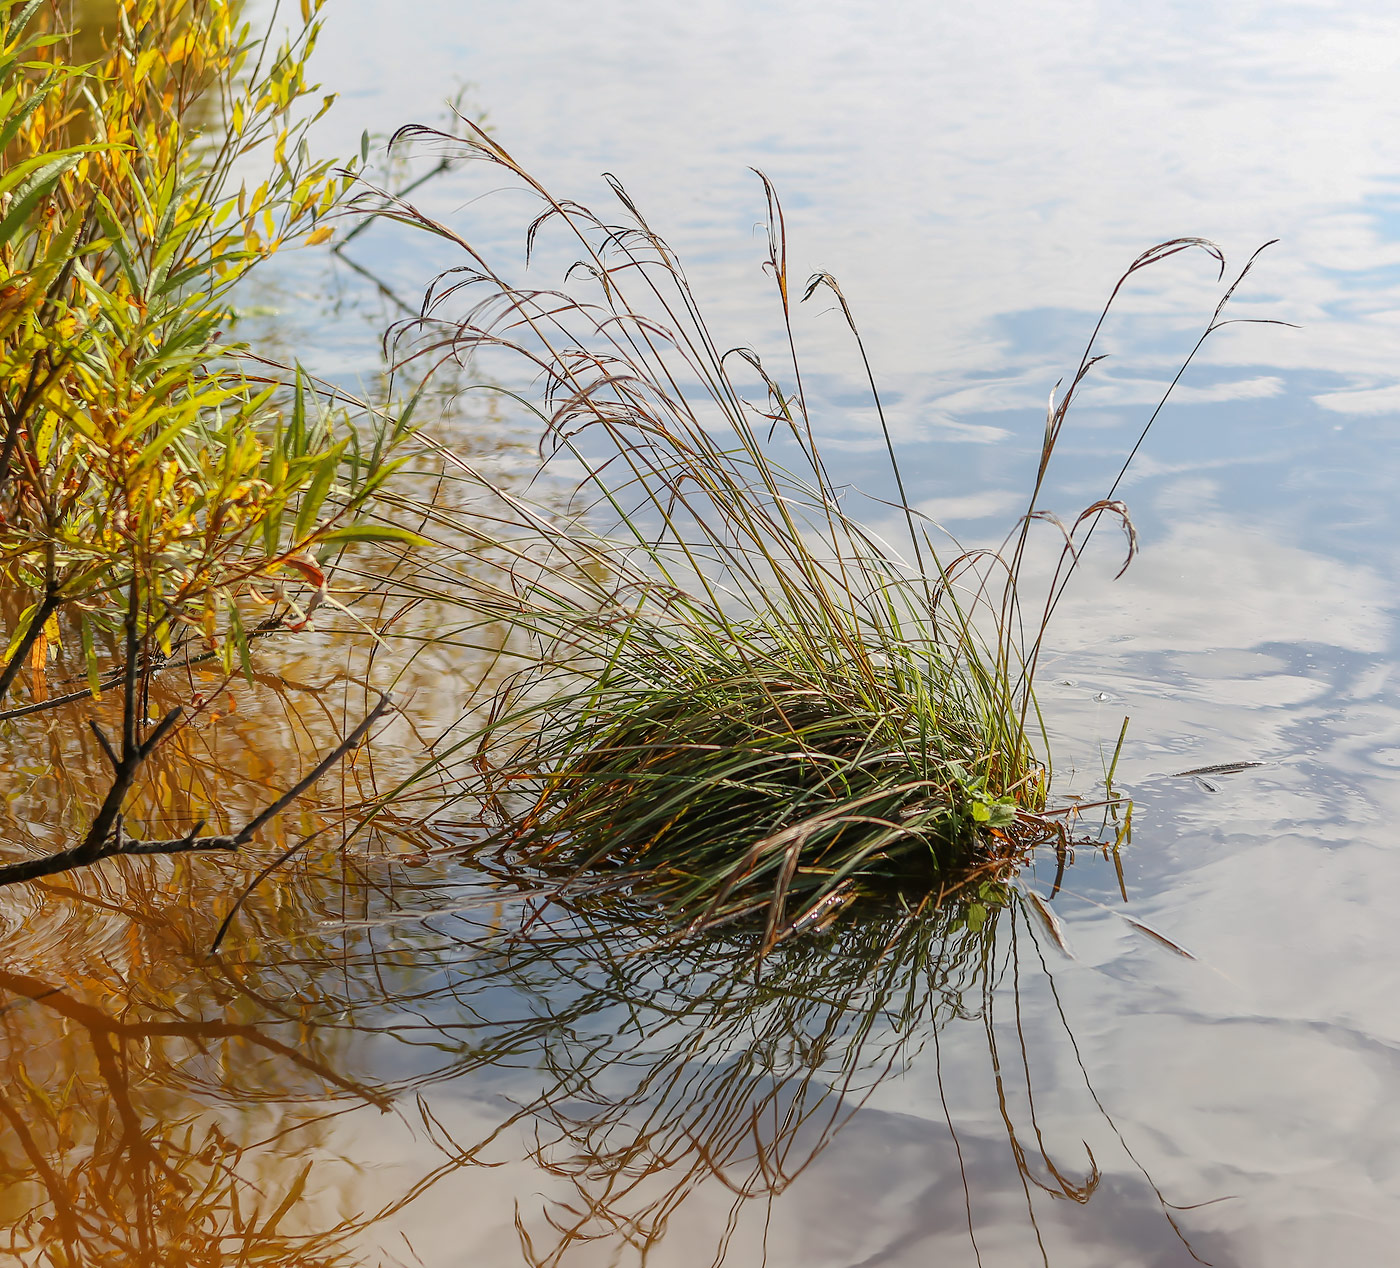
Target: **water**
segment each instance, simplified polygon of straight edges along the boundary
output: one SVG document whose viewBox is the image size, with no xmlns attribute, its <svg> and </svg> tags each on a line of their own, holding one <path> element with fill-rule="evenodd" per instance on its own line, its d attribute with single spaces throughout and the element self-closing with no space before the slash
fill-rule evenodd
<svg viewBox="0 0 1400 1268">
<path fill-rule="evenodd" d="M 955 15 L 916 5 L 632 5 L 391 6 L 335 0 L 318 56 L 322 80 L 346 94 L 320 133 L 327 150 L 356 150 L 361 131 L 441 119 L 440 100 L 466 81 L 465 110 L 487 110 L 496 137 L 558 193 L 601 203 L 612 170 L 682 254 L 720 337 L 774 347 L 775 310 L 761 269 L 759 165 L 783 195 L 797 274 L 823 266 L 838 274 L 860 320 L 920 506 L 970 542 L 995 541 L 1020 509 L 1052 384 L 1070 371 L 1114 280 L 1153 241 L 1193 233 L 1219 241 L 1235 269 L 1273 237 L 1230 312 L 1299 326 L 1230 326 L 1208 342 L 1125 484 L 1142 553 L 1117 583 L 1120 543 L 1105 534 L 1056 623 L 1042 693 L 1056 737 L 1057 795 L 1094 794 L 1124 715 L 1132 718 L 1117 777 L 1134 801 L 1134 834 L 1117 859 L 1078 849 L 1053 900 L 1066 951 L 1025 903 L 991 893 L 980 930 L 875 919 L 784 951 L 755 978 L 741 934 L 658 952 L 649 916 L 604 893 L 572 913 L 544 907 L 522 943 L 503 939 L 522 911 L 440 853 L 412 869 L 379 850 L 308 856 L 290 883 L 259 891 L 216 960 L 206 954 L 220 917 L 261 861 L 128 865 L 4 893 L 2 1204 L 23 1262 L 220 1263 L 248 1245 L 274 1263 L 781 1265 L 1313 1265 L 1388 1262 L 1400 1223 L 1400 1123 L 1395 1105 L 1400 986 L 1391 932 L 1400 871 L 1391 840 L 1400 739 L 1395 611 L 1397 459 L 1396 15 L 1386 6 L 1006 6 Z M 1123 296 L 1043 501 L 1070 515 L 1102 492 L 1223 289 L 1203 253 L 1150 269 Z M 201 739 L 202 786 L 174 763 L 142 805 L 175 817 L 191 799 L 251 804 L 363 697 L 310 643 Z M 278 338 L 330 377 L 369 376 L 393 302 L 325 254 L 304 254 L 259 296 Z M 799 320 L 829 451 L 855 486 L 888 493 L 876 426 L 842 322 L 824 305 Z M 441 175 L 413 197 L 502 260 L 518 261 L 530 204 L 479 167 Z M 61 722 L 5 738 L 34 783 L 8 810 L 12 838 L 43 843 L 57 833 L 44 766 L 92 760 Z M 426 241 L 377 225 L 347 252 L 409 303 L 434 270 L 458 262 Z M 461 404 L 453 434 L 507 470 L 524 463 L 523 421 Z M 416 708 L 450 719 L 463 675 L 445 656 L 421 669 Z M 1047 854 L 1024 881 L 1049 900 L 1057 861 Z M 1262 765 L 1197 779 L 1176 772 L 1245 760 Z M 563 248 L 545 241 L 539 276 L 554 281 Z"/>
</svg>

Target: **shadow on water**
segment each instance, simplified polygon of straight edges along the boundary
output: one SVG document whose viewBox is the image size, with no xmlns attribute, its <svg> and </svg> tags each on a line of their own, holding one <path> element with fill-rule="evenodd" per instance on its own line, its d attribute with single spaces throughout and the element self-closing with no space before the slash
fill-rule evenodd
<svg viewBox="0 0 1400 1268">
<path fill-rule="evenodd" d="M 1108 1192 L 1134 1212 L 1123 1246 L 1178 1264 L 1194 1259 L 1186 1218 L 1158 1189 L 1092 1087 L 1053 974 L 1059 952 L 1018 888 L 989 882 L 971 900 L 930 912 L 893 910 L 786 943 L 759 962 L 757 932 L 733 928 L 677 943 L 659 917 L 624 894 L 593 893 L 565 907 L 468 879 L 444 855 L 403 884 L 401 869 L 369 856 L 343 860 L 339 874 L 314 866 L 247 911 L 240 933 L 218 958 L 206 954 L 215 923 L 248 864 L 228 863 L 223 878 L 186 862 L 136 863 L 0 894 L 11 946 L 20 928 L 47 931 L 1 969 L 0 1222 L 11 1229 L 8 1248 L 22 1263 L 265 1264 L 459 1263 L 466 1246 L 478 1262 L 526 1264 L 892 1262 L 930 1242 L 957 1263 L 1079 1263 L 1056 1253 L 1069 1213 Z M 803 1246 L 801 1225 L 841 1227 L 828 1243 Z M 892 1174 L 906 1191 L 887 1209 Z M 854 1176 L 842 1134 L 856 1137 Z M 872 1122 L 884 1149 L 869 1153 Z"/>
</svg>

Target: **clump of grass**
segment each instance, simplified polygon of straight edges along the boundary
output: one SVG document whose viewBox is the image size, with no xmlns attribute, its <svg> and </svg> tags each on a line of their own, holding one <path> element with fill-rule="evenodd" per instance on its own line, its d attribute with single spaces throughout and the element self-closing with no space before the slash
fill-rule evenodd
<svg viewBox="0 0 1400 1268">
<path fill-rule="evenodd" d="M 1043 790 L 1034 769 L 1019 788 L 1008 789 L 975 701 L 945 663 L 910 646 L 895 664 L 875 663 L 872 654 L 838 658 L 781 628 L 739 628 L 728 642 L 698 619 L 685 632 L 654 628 L 637 632 L 607 670 L 527 743 L 529 767 L 545 776 L 533 807 L 504 834 L 518 850 L 564 860 L 573 869 L 622 868 L 645 875 L 647 887 L 703 923 L 765 908 L 773 936 L 786 929 L 787 903 L 852 892 L 863 883 L 944 878 L 990 845 L 985 829 L 1010 830 L 1020 809 L 1038 805 Z"/>
<path fill-rule="evenodd" d="M 555 516 L 497 489 L 496 574 L 454 584 L 473 621 L 509 627 L 524 660 L 455 748 L 439 753 L 438 771 L 469 755 L 456 770 L 493 825 L 484 845 L 566 880 L 608 872 L 667 902 L 693 927 L 765 912 L 768 944 L 824 918 L 833 907 L 890 882 L 940 895 L 1008 863 L 1059 829 L 1045 813 L 1050 767 L 1032 687 L 1046 625 L 1094 527 L 1105 514 L 1135 534 L 1115 487 L 1068 525 L 1038 505 L 1047 470 L 1074 396 L 1095 360 L 1092 339 L 1064 397 L 1051 403 L 1032 499 L 1000 550 L 963 552 L 911 509 L 873 375 L 869 387 L 884 433 L 906 540 L 891 547 L 848 515 L 817 444 L 796 342 L 782 209 L 768 181 L 768 270 L 775 280 L 786 342 L 780 371 L 746 346 L 727 350 L 710 334 L 678 258 L 614 181 L 625 218 L 614 224 L 551 194 L 483 132 L 458 140 L 416 127 L 406 134 L 458 145 L 525 184 L 544 204 L 527 235 L 527 254 L 546 225 L 561 226 L 581 253 L 560 290 L 512 285 L 465 239 L 402 202 L 382 213 L 448 240 L 467 257 L 429 289 L 420 318 L 403 328 L 414 357 L 446 360 L 505 353 L 538 372 L 537 411 L 547 454 L 582 471 L 579 513 Z M 1021 586 L 1032 524 L 1056 523 L 1063 546 L 1048 592 L 1026 611 Z M 1179 239 L 1145 252 L 1123 277 L 1189 248 L 1221 253 L 1202 239 Z M 870 372 L 857 324 L 835 279 L 818 273 L 806 289 L 833 295 Z M 459 477 L 487 489 L 486 478 L 445 454 Z M 428 523 L 451 517 L 419 507 Z M 1223 299 L 1205 334 L 1220 326 Z"/>
</svg>

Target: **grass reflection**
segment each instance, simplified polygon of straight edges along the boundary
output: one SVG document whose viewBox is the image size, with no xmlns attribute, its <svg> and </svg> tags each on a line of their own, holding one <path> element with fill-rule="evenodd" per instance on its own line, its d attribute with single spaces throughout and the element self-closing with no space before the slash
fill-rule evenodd
<svg viewBox="0 0 1400 1268">
<path fill-rule="evenodd" d="M 533 1159 L 541 1170 L 574 1191 L 570 1198 L 555 1198 L 534 1221 L 520 1220 L 526 1261 L 554 1265 L 582 1242 L 601 1240 L 645 1252 L 661 1240 L 675 1211 L 701 1186 L 715 1181 L 732 1195 L 731 1226 L 746 1201 L 779 1196 L 796 1180 L 887 1077 L 902 1072 L 946 1021 L 975 1014 L 997 972 L 994 936 L 1009 891 L 997 889 L 992 915 L 975 930 L 953 906 L 927 914 L 899 913 L 834 929 L 824 938 L 791 944 L 759 966 L 754 959 L 759 940 L 751 933 L 712 936 L 702 948 L 636 954 L 594 918 L 568 916 L 504 970 L 530 991 L 558 965 L 581 990 L 570 1002 L 567 1023 L 542 1035 L 542 1060 L 552 1082 L 529 1109 L 539 1125 Z"/>
<path fill-rule="evenodd" d="M 1000 1125 L 1036 1243 L 1041 1196 L 1084 1205 L 1100 1191 L 1101 1165 L 1074 1140 L 1060 1150 L 1037 1105 L 1035 1072 L 1074 1041 L 1033 1046 L 1022 1023 L 1023 967 L 1029 964 L 1041 997 L 1048 979 L 1030 913 L 1010 881 L 993 879 L 944 907 L 870 909 L 861 920 L 785 941 L 761 960 L 761 932 L 732 924 L 677 944 L 671 918 L 606 885 L 563 901 L 520 897 L 519 878 L 473 876 L 445 857 L 461 844 L 439 819 L 450 776 L 388 812 L 340 852 L 358 818 L 509 672 L 505 633 L 436 599 L 503 568 L 476 536 L 483 508 L 427 461 L 417 473 L 457 548 L 423 556 L 410 576 L 347 555 L 335 576 L 358 622 L 396 633 L 390 648 L 362 639 L 348 658 L 325 655 L 358 625 L 280 641 L 246 680 L 176 658 L 151 681 L 149 714 L 186 707 L 191 721 L 145 768 L 125 813 L 148 836 L 177 836 L 202 819 L 225 832 L 274 798 L 336 743 L 384 685 L 406 704 L 398 721 L 270 827 L 252 856 L 200 862 L 109 859 L 100 870 L 0 891 L 0 1229 L 0 1247 L 30 1265 L 349 1265 L 411 1262 L 393 1240 L 428 1192 L 463 1189 L 490 1167 L 519 1178 L 513 1221 L 523 1261 L 534 1266 L 594 1258 L 646 1260 L 701 1195 L 724 1194 L 729 1218 L 694 1259 L 752 1263 L 730 1245 L 741 1222 L 793 1187 L 888 1084 L 942 1067 L 944 1039 L 985 1036 L 986 1103 Z M 0 828 L 15 847 L 46 854 L 70 844 L 109 781 L 87 718 L 115 731 L 118 703 L 109 699 L 5 720 L 0 759 L 11 773 Z M 501 428 L 464 428 L 453 450 L 509 490 L 534 483 L 534 450 Z M 313 835 L 321 843 L 248 902 L 221 958 L 207 954 L 222 916 L 264 863 Z M 377 1156 L 341 1129 L 363 1118 L 412 1134 L 409 1162 L 369 1175 Z M 450 1110 L 494 1087 L 487 1131 L 463 1133 Z M 956 1087 L 941 1108 L 960 1161 L 963 1117 L 980 1092 Z M 969 1240 L 977 1248 L 974 1184 L 962 1173 Z M 385 863 L 394 853 L 428 865 L 413 877 Z M 82 685 L 60 649 L 57 672 Z"/>
<path fill-rule="evenodd" d="M 1005 1229 L 979 1177 L 990 1144 L 1026 1195 L 1021 1227 L 1033 1247 L 1047 1210 L 1091 1203 L 1107 1170 L 1137 1166 L 1132 1151 L 1091 1088 L 1075 1097 L 1062 1072 L 1079 1054 L 1050 972 L 1055 952 L 1020 889 L 998 880 L 941 909 L 890 908 L 781 945 L 760 959 L 761 929 L 732 926 L 677 942 L 668 917 L 622 891 L 599 889 L 564 903 L 463 869 L 446 849 L 410 883 L 384 857 L 319 855 L 247 906 L 238 936 L 219 957 L 206 954 L 219 914 L 260 859 L 207 861 L 129 861 L 0 893 L 13 953 L 0 972 L 0 1225 L 11 1229 L 7 1249 L 25 1264 L 414 1264 L 397 1231 L 420 1243 L 425 1194 L 466 1206 L 468 1240 L 511 1229 L 525 1265 L 646 1261 L 685 1219 L 687 1206 L 729 1211 L 706 1247 L 684 1232 L 684 1262 L 756 1263 L 747 1237 L 863 1112 L 939 1090 L 917 1113 L 945 1138 L 948 1179 L 964 1193 L 955 1222 L 939 1231 L 975 1248 L 984 1223 Z M 493 1170 L 517 1205 L 479 1207 L 480 1183 Z M 385 1170 L 365 1141 L 410 1138 Z M 1175 1230 L 1181 1218 L 1148 1178 L 1144 1193 Z M 1098 1132 L 1079 1115 L 1066 1140 L 1064 1109 L 1098 1115 Z M 1066 1263 L 1044 1248 L 1025 1262 Z M 877 1195 L 858 1190 L 841 1198 L 860 1205 Z M 1037 1091 L 1055 1084 L 1049 1111 Z"/>
<path fill-rule="evenodd" d="M 688 1248 L 685 1262 L 751 1262 L 752 1247 L 729 1254 L 731 1236 L 788 1191 L 887 1082 L 912 1075 L 922 1087 L 934 1072 L 953 1149 L 960 1160 L 960 1119 L 996 1120 L 1026 1199 L 1024 1227 L 1049 1265 L 1038 1224 L 1047 1201 L 1091 1202 L 1104 1173 L 1080 1133 L 1055 1146 L 1035 1090 L 1079 1050 L 1054 990 L 1046 941 L 1020 889 L 990 881 L 963 901 L 914 910 L 897 908 L 784 944 L 761 959 L 762 930 L 733 928 L 678 942 L 665 916 L 621 894 L 600 892 L 564 907 L 541 896 L 512 916 L 486 894 L 421 911 L 386 911 L 347 925 L 359 949 L 337 962 L 342 984 L 357 978 L 360 988 L 333 1011 L 412 1050 L 420 1133 L 442 1159 L 413 1189 L 414 1197 L 463 1169 L 510 1165 L 517 1197 L 514 1220 L 524 1263 L 646 1262 L 688 1201 L 724 1194 L 729 1213 L 712 1246 Z M 1116 1143 L 1115 1165 L 1136 1169 L 1168 1235 L 1193 1259 L 1174 1208 L 1139 1164 L 1080 1067 L 1100 1135 Z M 451 1124 L 452 1096 L 481 1095 L 482 1080 L 515 1107 L 473 1138 Z M 985 1041 L 983 1088 L 943 1091 L 941 1043 L 952 1027 L 964 1070 L 977 1031 Z M 376 1021 L 371 978 L 383 983 L 396 965 L 415 981 L 406 995 L 390 1000 L 392 1022 Z M 964 1171 L 965 1234 L 976 1249 L 980 1199 Z M 1034 1035 L 1023 1009 L 1027 992 L 1039 1023 Z"/>
</svg>

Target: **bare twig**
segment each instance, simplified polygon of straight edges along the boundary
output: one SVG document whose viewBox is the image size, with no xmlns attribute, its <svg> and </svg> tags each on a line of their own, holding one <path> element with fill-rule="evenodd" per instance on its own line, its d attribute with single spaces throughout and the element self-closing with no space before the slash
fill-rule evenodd
<svg viewBox="0 0 1400 1268">
<path fill-rule="evenodd" d="M 124 680 L 127 672 L 126 664 L 116 666 L 100 683 L 96 691 L 87 686 L 74 691 L 0 712 L 0 723 L 86 700 L 99 699 L 105 691 Z M 147 653 L 140 662 L 139 673 L 146 674 L 168 669 L 186 669 L 215 659 L 220 653 L 216 651 L 206 651 L 192 656 L 170 657 Z M 280 632 L 286 627 L 286 613 L 267 618 L 245 635 L 248 642 Z"/>
<path fill-rule="evenodd" d="M 201 837 L 202 820 L 184 837 L 164 839 L 128 839 L 119 823 L 120 807 L 138 768 L 181 715 L 180 709 L 171 710 L 135 750 L 129 771 L 126 757 L 115 763 L 117 768 L 113 783 L 85 840 L 78 846 L 59 853 L 0 866 L 0 885 L 19 882 L 70 870 L 119 855 L 175 854 L 188 852 L 235 851 L 248 843 L 260 828 L 304 792 L 362 740 L 374 723 L 392 707 L 391 698 L 383 695 L 373 710 L 310 772 L 235 833 Z M 111 746 L 103 742 L 111 758 Z"/>
</svg>

